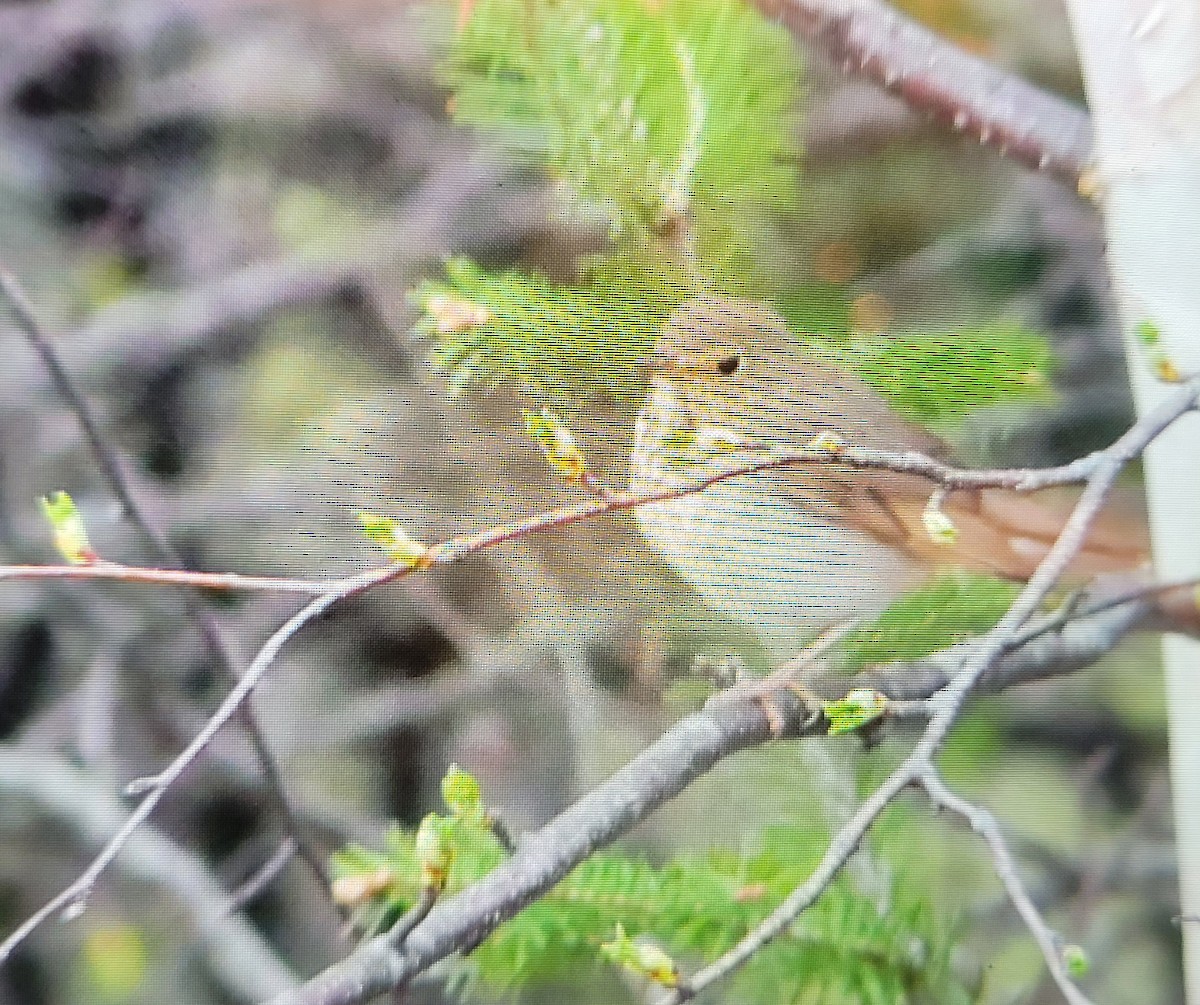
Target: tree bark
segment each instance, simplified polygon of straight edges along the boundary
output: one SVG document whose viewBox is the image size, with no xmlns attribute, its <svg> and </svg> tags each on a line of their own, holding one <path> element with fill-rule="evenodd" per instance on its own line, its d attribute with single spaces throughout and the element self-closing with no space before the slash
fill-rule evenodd
<svg viewBox="0 0 1200 1005">
<path fill-rule="evenodd" d="M 1097 137 L 1097 179 L 1106 221 L 1109 262 L 1127 336 L 1129 366 L 1137 407 L 1144 415 L 1167 391 L 1135 330 L 1140 321 L 1153 321 L 1162 331 L 1162 352 L 1184 373 L 1200 372 L 1200 5 L 1191 0 L 1068 0 Z M 1200 574 L 1200 417 L 1183 419 L 1150 447 L 1144 459 L 1157 573 L 1164 580 L 1193 578 Z M 1200 707 L 1200 641 L 1169 635 L 1163 645 L 1171 736 L 1172 777 L 1183 913 L 1200 912 L 1200 736 L 1195 727 L 1196 710 Z M 1183 922 L 1187 1001 L 1200 1004 L 1200 923 Z"/>
</svg>

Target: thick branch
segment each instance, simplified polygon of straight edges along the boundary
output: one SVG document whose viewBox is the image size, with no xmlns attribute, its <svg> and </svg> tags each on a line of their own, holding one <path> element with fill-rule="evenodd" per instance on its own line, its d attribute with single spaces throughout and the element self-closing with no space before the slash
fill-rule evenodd
<svg viewBox="0 0 1200 1005">
<path fill-rule="evenodd" d="M 641 755 L 537 833 L 518 843 L 518 854 L 471 889 L 434 909 L 426 923 L 413 932 L 401 951 L 382 938 L 371 941 L 296 992 L 278 996 L 273 1005 L 349 1005 L 400 986 L 439 960 L 485 936 L 551 887 L 595 850 L 613 841 L 721 759 L 773 738 L 770 719 L 757 702 L 716 703 L 709 709 L 680 721 Z M 1152 606 L 1143 600 L 1134 600 L 1093 615 L 1050 636 L 1040 637 L 998 661 L 984 681 L 989 688 L 1074 670 L 1104 654 L 1123 636 L 1154 617 Z M 947 684 L 947 665 L 962 665 L 963 646 L 950 651 L 841 682 L 839 694 L 848 686 L 895 687 L 898 695 L 911 699 L 931 698 Z M 793 735 L 812 719 L 812 711 L 787 690 L 771 697 L 785 734 Z M 836 684 L 829 679 L 821 687 L 833 698 Z M 853 842 L 847 837 L 846 858 L 853 850 Z M 815 732 L 825 727 L 815 723 L 807 728 Z M 909 686 L 910 677 L 924 688 Z"/>
<path fill-rule="evenodd" d="M 848 72 L 872 79 L 921 113 L 1029 167 L 1051 174 L 1077 188 L 1092 159 L 1092 133 L 1088 113 L 1068 102 L 995 67 L 900 14 L 881 0 L 754 0 L 763 13 L 783 23 L 794 35 L 807 40 Z"/>
<path fill-rule="evenodd" d="M 901 792 L 936 772 L 934 758 L 962 711 L 968 697 L 1003 656 L 1052 591 L 1082 547 L 1087 531 L 1123 469 L 1181 416 L 1196 407 L 1200 391 L 1200 378 L 1195 378 L 1171 394 L 1158 409 L 1144 417 L 1102 454 L 1062 532 L 1010 607 L 996 626 L 968 647 L 948 684 L 931 697 L 932 714 L 923 734 L 907 758 L 878 786 L 833 838 L 823 858 L 807 881 L 792 891 L 772 913 L 731 950 L 683 984 L 673 1000 L 682 1001 L 741 967 L 767 944 L 787 929 L 803 911 L 812 905 L 846 863 L 873 824 Z"/>
</svg>

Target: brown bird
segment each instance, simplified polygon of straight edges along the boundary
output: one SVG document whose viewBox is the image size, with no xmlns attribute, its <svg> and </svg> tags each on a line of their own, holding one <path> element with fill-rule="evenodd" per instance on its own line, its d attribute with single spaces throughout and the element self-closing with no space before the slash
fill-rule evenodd
<svg viewBox="0 0 1200 1005">
<path fill-rule="evenodd" d="M 1018 580 L 1028 578 L 1056 537 L 1071 509 L 1067 500 L 998 489 L 953 491 L 941 508 L 957 530 L 952 543 L 935 541 L 923 517 L 936 485 L 917 475 L 822 464 L 789 466 L 732 478 L 698 493 L 638 508 L 637 517 L 648 540 L 711 605 L 752 625 L 767 643 L 786 650 L 815 629 L 877 612 L 940 566 L 960 566 Z M 801 344 L 776 314 L 758 303 L 703 297 L 685 302 L 671 317 L 652 357 L 652 389 L 638 418 L 630 487 L 636 492 L 682 487 L 749 459 L 755 449 L 805 446 L 822 434 L 834 434 L 852 446 L 947 456 L 947 444 L 895 414 L 882 395 L 816 346 Z M 1079 576 L 1136 569 L 1148 560 L 1148 539 L 1144 521 L 1112 517 L 1097 522 L 1072 569 Z"/>
</svg>

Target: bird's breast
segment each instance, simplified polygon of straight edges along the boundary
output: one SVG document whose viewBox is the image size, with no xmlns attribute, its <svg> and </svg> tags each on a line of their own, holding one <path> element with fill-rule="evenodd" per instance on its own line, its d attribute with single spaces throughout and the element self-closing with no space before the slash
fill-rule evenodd
<svg viewBox="0 0 1200 1005">
<path fill-rule="evenodd" d="M 647 539 L 704 598 L 709 605 L 751 625 L 768 645 L 780 652 L 794 651 L 799 640 L 813 631 L 852 618 L 878 613 L 911 582 L 916 570 L 902 554 L 865 533 L 802 510 L 772 493 L 768 472 L 724 481 L 701 492 L 638 508 L 636 516 Z"/>
</svg>

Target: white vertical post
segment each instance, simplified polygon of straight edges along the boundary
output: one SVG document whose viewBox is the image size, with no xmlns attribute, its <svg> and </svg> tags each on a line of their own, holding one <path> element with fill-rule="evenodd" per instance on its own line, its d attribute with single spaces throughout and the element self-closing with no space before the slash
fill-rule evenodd
<svg viewBox="0 0 1200 1005">
<path fill-rule="evenodd" d="M 1163 331 L 1163 349 L 1183 373 L 1200 373 L 1200 0 L 1067 0 L 1097 136 L 1097 182 L 1105 216 L 1109 264 L 1127 335 L 1127 353 L 1138 412 L 1152 407 L 1164 393 L 1132 333 L 1139 320 L 1152 320 Z M 1172 779 L 1183 912 L 1200 913 L 1200 642 L 1171 635 L 1163 643 L 1171 736 Z M 1157 574 L 1163 580 L 1200 577 L 1200 418 L 1188 416 L 1153 445 L 1144 460 Z M 1187 1000 L 1200 1005 L 1200 923 L 1183 924 Z"/>
</svg>

